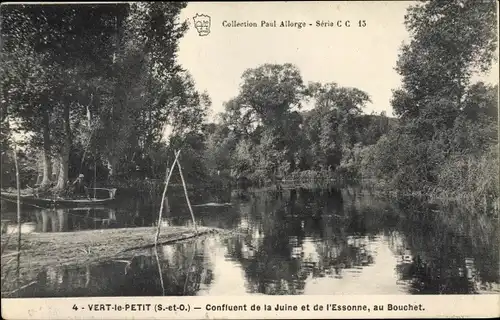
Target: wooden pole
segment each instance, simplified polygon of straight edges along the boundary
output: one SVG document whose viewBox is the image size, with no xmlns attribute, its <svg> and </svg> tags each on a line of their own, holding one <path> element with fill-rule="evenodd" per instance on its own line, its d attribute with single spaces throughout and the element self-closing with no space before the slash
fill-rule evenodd
<svg viewBox="0 0 500 320">
<path fill-rule="evenodd" d="M 21 243 L 21 216 L 20 193 L 20 180 L 18 163 L 17 156 L 17 149 L 15 145 L 14 148 L 14 159 L 16 175 L 17 200 L 17 225 L 18 229 L 17 254 L 17 281 L 19 286 L 20 267 L 20 263 Z"/>
<path fill-rule="evenodd" d="M 163 278 L 162 274 L 162 270 L 158 253 L 158 249 L 159 248 L 155 247 L 155 253 L 156 259 L 159 275 L 160 282 L 162 290 L 162 295 L 165 296 L 165 290 Z"/>
<path fill-rule="evenodd" d="M 170 211 L 170 208 L 169 203 L 168 194 L 166 194 L 165 197 L 165 205 L 164 203 L 165 212 L 167 215 L 167 217 Z M 167 162 L 167 167 L 170 167 L 168 160 Z"/>
<path fill-rule="evenodd" d="M 187 203 L 188 207 L 189 208 L 193 223 L 196 234 L 198 234 L 198 232 L 196 224 L 194 215 L 190 202 L 188 195 L 187 188 L 183 175 L 181 166 L 179 161 L 176 159 L 177 164 L 182 182 Z"/>
<path fill-rule="evenodd" d="M 156 247 L 157 243 L 160 232 L 161 223 L 163 210 L 164 202 L 168 186 L 171 176 L 179 155 L 180 154 L 180 150 L 176 152 L 176 153 L 174 161 L 166 178 L 165 185 L 162 196 L 161 204 L 159 212 L 158 219 L 157 230 L 155 238 L 155 245 Z M 168 171 L 168 166 L 167 169 Z"/>
<path fill-rule="evenodd" d="M 195 241 L 193 245 L 193 253 L 191 257 L 190 263 L 186 271 L 186 279 L 184 285 L 183 294 L 186 295 L 186 291 L 188 283 L 190 272 L 191 268 L 193 264 L 197 249 L 197 242 Z"/>
<path fill-rule="evenodd" d="M 93 197 L 94 195 L 94 201 L 96 198 L 96 169 L 97 171 L 96 162 L 96 158 L 94 153 L 94 192 Z M 96 151 L 97 153 L 97 150 Z"/>
</svg>

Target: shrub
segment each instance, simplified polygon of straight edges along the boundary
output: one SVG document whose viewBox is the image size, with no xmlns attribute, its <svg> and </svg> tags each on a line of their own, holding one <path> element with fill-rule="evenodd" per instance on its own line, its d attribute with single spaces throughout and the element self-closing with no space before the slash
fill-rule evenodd
<svg viewBox="0 0 500 320">
<path fill-rule="evenodd" d="M 495 201 L 499 198 L 499 170 L 498 147 L 493 145 L 486 153 L 479 155 L 470 155 L 455 154 L 449 157 L 449 159 L 441 164 L 437 171 L 437 183 L 434 191 L 438 195 L 449 195 L 455 197 L 466 197 L 476 202 L 480 201 L 488 203 Z"/>
</svg>

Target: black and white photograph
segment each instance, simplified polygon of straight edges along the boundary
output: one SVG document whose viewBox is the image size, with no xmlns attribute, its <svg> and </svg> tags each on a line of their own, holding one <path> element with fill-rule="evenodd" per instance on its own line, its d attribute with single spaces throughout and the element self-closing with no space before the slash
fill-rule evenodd
<svg viewBox="0 0 500 320">
<path fill-rule="evenodd" d="M 1 300 L 39 298 L 149 297 L 239 297 L 266 296 L 271 317 L 295 307 L 273 303 L 275 296 L 303 296 L 304 301 L 314 302 L 315 296 L 347 296 L 500 295 L 499 203 L 498 2 L 470 0 L 422 1 L 243 2 L 191 2 L 5 3 L 0 6 L 1 200 Z M 200 304 L 200 316 L 209 311 L 247 311 L 237 304 Z M 352 305 L 324 307 L 357 310 L 364 302 L 352 298 Z M 72 302 L 66 313 L 93 307 Z M 417 310 L 406 305 L 389 305 L 389 311 Z M 134 311 L 150 307 L 137 303 Z"/>
</svg>

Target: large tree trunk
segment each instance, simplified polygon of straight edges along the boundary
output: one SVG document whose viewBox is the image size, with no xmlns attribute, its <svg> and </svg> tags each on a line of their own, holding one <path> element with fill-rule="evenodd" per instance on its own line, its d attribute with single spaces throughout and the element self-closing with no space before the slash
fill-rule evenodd
<svg viewBox="0 0 500 320">
<path fill-rule="evenodd" d="M 51 181 L 57 181 L 57 178 L 59 173 L 60 161 L 59 157 L 55 157 L 57 158 L 53 158 L 51 169 L 52 170 Z"/>
<path fill-rule="evenodd" d="M 48 111 L 45 110 L 43 113 L 43 148 L 42 152 L 43 170 L 43 175 L 40 187 L 44 188 L 48 187 L 51 181 L 52 170 L 51 165 L 51 158 L 50 153 L 51 149 L 50 142 L 49 116 Z"/>
<path fill-rule="evenodd" d="M 56 188 L 56 190 L 62 190 L 66 187 L 68 179 L 69 158 L 70 154 L 71 142 L 71 132 L 69 112 L 69 105 L 65 105 L 64 110 L 63 116 L 64 134 L 64 139 L 62 148 L 60 154 L 60 160 L 59 173 Z"/>
<path fill-rule="evenodd" d="M 107 161 L 108 175 L 108 179 L 110 180 L 115 179 L 118 171 L 118 160 L 116 156 L 112 155 L 110 156 L 108 156 Z"/>
</svg>

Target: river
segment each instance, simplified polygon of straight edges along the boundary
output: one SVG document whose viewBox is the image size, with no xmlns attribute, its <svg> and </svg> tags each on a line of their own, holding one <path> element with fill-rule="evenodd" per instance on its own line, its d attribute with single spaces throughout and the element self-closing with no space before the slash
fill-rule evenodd
<svg viewBox="0 0 500 320">
<path fill-rule="evenodd" d="M 230 190 L 192 193 L 191 200 L 198 225 L 235 230 L 231 235 L 214 235 L 193 241 L 163 246 L 157 251 L 149 249 L 127 261 L 103 261 L 97 264 L 62 267 L 48 267 L 37 275 L 32 285 L 19 292 L 20 297 L 144 296 L 178 295 L 294 295 L 371 294 L 484 294 L 499 292 L 499 243 L 497 225 L 476 212 L 469 212 L 457 206 L 449 206 L 445 209 L 409 199 L 383 199 L 366 190 L 349 188 L 312 189 L 298 188 L 281 192 L 258 192 L 235 195 Z M 150 226 L 155 224 L 159 205 L 159 199 L 133 194 L 119 196 L 119 201 L 113 207 L 73 209 L 43 209 L 23 206 L 23 232 L 64 232 L 93 229 Z M 193 225 L 181 190 L 169 195 L 169 209 L 162 225 Z M 2 220 L 13 222 L 4 226 L 9 230 L 15 222 L 15 206 L 2 203 Z M 229 206 L 197 206 L 211 202 L 232 204 Z"/>
</svg>

